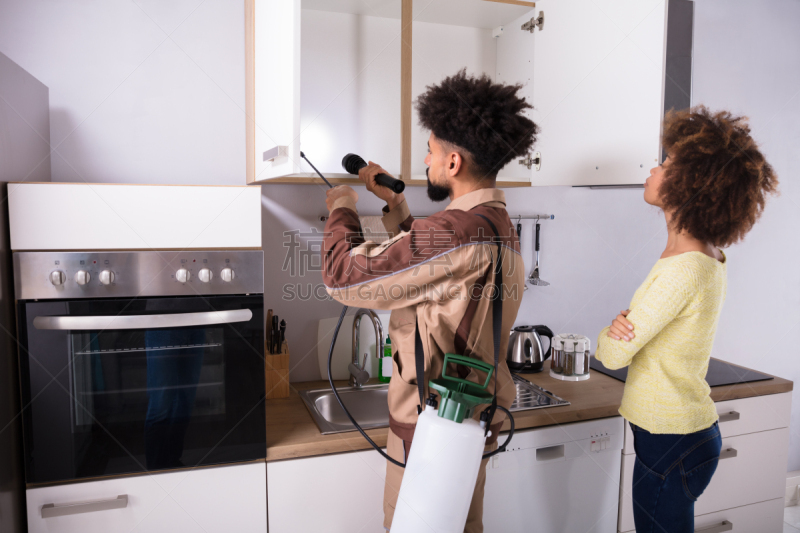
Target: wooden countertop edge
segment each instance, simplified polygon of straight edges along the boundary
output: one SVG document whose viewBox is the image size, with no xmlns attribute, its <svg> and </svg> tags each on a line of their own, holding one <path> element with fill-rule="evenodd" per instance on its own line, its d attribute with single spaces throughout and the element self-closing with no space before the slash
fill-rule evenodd
<svg viewBox="0 0 800 533">
<path fill-rule="evenodd" d="M 324 387 L 328 382 L 293 383 L 293 389 L 289 398 L 267 401 L 267 463 L 277 461 L 367 450 L 372 448 L 357 431 L 328 435 L 321 434 L 297 392 L 301 390 Z M 619 416 L 618 411 L 624 384 L 605 375 L 593 372 L 592 379 L 600 383 L 601 393 L 614 396 L 614 402 L 608 398 L 596 405 L 584 405 L 587 397 L 573 394 L 572 405 L 518 412 L 514 414 L 516 430 L 593 420 Z M 789 392 L 793 390 L 793 382 L 772 375 L 772 380 L 716 387 L 711 389 L 711 397 L 715 402 Z M 379 428 L 365 431 L 381 447 L 385 446 L 389 428 Z M 501 431 L 509 431 L 510 425 L 506 420 Z M 533 376 L 534 382 L 546 374 L 544 373 Z M 554 383 L 547 388 L 558 394 Z"/>
</svg>

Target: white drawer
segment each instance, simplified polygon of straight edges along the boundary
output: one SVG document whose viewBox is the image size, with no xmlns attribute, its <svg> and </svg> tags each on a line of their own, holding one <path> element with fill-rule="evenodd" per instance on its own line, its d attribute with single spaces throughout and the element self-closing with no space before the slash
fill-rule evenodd
<svg viewBox="0 0 800 533">
<path fill-rule="evenodd" d="M 700 533 L 721 533 L 725 532 L 738 533 L 780 533 L 784 532 L 783 523 L 784 502 L 778 499 L 758 503 L 717 512 L 695 517 L 695 532 Z"/>
<path fill-rule="evenodd" d="M 717 413 L 720 417 L 720 427 L 723 438 L 781 428 L 789 427 L 791 412 L 792 392 L 716 402 Z M 627 422 L 623 454 L 634 454 L 633 435 Z"/>
<path fill-rule="evenodd" d="M 725 529 L 733 533 L 783 533 L 784 504 L 782 499 L 776 499 L 750 505 L 695 517 L 695 530 L 701 533 L 706 530 L 710 533 L 715 530 L 719 531 Z M 727 521 L 726 527 L 720 527 Z"/>
<path fill-rule="evenodd" d="M 27 490 L 28 533 L 52 532 L 65 533 L 105 533 L 114 531 L 158 533 L 173 533 L 182 532 L 227 533 L 232 531 L 253 532 L 267 532 L 266 465 L 262 463 L 210 468 L 150 475 L 134 476 L 32 489 Z M 42 518 L 42 507 L 48 504 L 45 513 L 61 514 L 65 509 L 64 504 L 83 504 L 87 502 L 105 502 L 98 505 L 74 505 L 74 511 L 88 511 L 71 514 Z M 91 511 L 93 507 L 116 507 Z"/>
<path fill-rule="evenodd" d="M 695 504 L 695 515 L 697 516 L 778 498 L 783 498 L 785 486 L 785 476 L 788 453 L 789 428 L 784 428 L 763 432 L 724 438 L 722 444 L 723 455 L 728 449 L 736 450 L 736 457 L 721 459 L 711 483 Z M 622 482 L 618 529 L 624 532 L 634 529 L 633 513 L 631 493 L 635 455 L 623 455 Z"/>
</svg>

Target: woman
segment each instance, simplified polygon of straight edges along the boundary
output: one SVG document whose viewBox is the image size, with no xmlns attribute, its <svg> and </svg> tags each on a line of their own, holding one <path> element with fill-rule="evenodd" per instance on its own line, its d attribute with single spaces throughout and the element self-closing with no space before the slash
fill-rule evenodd
<svg viewBox="0 0 800 533">
<path fill-rule="evenodd" d="M 762 213 L 767 195 L 776 192 L 777 178 L 750 135 L 746 119 L 726 112 L 711 113 L 703 106 L 666 115 L 662 144 L 669 155 L 661 166 L 652 169 L 645 184 L 644 201 L 663 210 L 669 232 L 666 249 L 632 299 L 629 310 L 623 311 L 600 333 L 596 358 L 611 370 L 629 366 L 620 413 L 632 426 L 636 458 L 633 476 L 633 507 L 637 532 L 694 532 L 694 503 L 709 484 L 719 460 L 721 441 L 716 412 L 705 377 L 717 324 L 726 293 L 726 258 L 720 249 L 741 240 Z"/>
</svg>

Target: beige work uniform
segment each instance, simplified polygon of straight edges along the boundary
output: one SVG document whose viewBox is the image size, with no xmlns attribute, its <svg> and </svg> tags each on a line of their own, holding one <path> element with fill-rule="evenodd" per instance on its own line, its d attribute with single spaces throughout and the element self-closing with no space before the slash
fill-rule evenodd
<svg viewBox="0 0 800 533">
<path fill-rule="evenodd" d="M 417 419 L 417 407 L 420 403 L 415 364 L 415 327 L 419 327 L 424 350 L 425 383 L 442 375 L 444 355 L 450 353 L 470 356 L 494 364 L 494 354 L 490 288 L 494 280 L 493 264 L 496 259 L 498 237 L 502 245 L 503 287 L 500 358 L 497 375 L 497 396 L 499 405 L 509 408 L 517 393 L 505 360 L 509 331 L 513 326 L 522 298 L 525 276 L 518 238 L 506 210 L 504 193 L 497 189 L 481 189 L 456 198 L 445 210 L 423 219 L 414 220 L 405 201 L 383 216 L 384 225 L 392 238 L 384 243 L 364 242 L 355 203 L 348 197 L 337 199 L 326 226 L 323 247 L 323 278 L 330 296 L 346 305 L 376 309 L 392 309 L 389 328 L 393 352 L 393 373 L 388 392 L 390 418 L 389 455 L 402 461 L 404 447 L 408 449 Z M 397 492 L 402 476 L 402 468 L 388 464 L 384 503 L 386 528 L 390 526 Z M 481 469 L 466 531 L 482 532 L 482 501 L 485 470 Z M 453 367 L 446 372 L 476 382 L 481 380 L 476 371 Z M 499 410 L 492 423 L 501 423 L 505 417 Z M 499 232 L 497 237 L 485 218 L 490 219 Z M 480 405 L 475 411 L 476 418 L 483 409 Z M 488 390 L 494 390 L 494 378 Z"/>
</svg>

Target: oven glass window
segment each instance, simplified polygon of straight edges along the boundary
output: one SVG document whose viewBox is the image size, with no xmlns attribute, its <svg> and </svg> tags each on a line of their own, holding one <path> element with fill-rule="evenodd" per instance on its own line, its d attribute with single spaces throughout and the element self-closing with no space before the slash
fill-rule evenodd
<svg viewBox="0 0 800 533">
<path fill-rule="evenodd" d="M 201 309 L 221 310 L 246 308 L 255 311 L 250 321 L 185 327 L 155 327 L 143 329 L 101 329 L 39 330 L 31 322 L 37 316 L 90 316 L 85 313 L 99 309 L 82 302 L 39 302 L 26 304 L 28 359 L 22 370 L 31 407 L 24 423 L 27 483 L 36 483 L 252 460 L 265 457 L 263 335 L 263 304 L 260 297 L 215 297 L 210 304 L 207 298 L 171 298 L 169 313 L 164 313 L 164 306 L 126 300 L 115 303 L 123 315 L 196 313 Z"/>
</svg>

